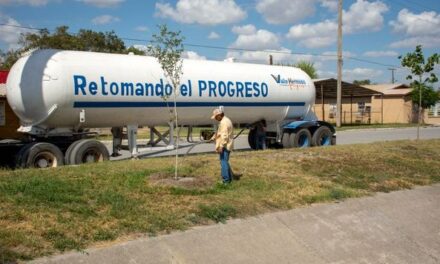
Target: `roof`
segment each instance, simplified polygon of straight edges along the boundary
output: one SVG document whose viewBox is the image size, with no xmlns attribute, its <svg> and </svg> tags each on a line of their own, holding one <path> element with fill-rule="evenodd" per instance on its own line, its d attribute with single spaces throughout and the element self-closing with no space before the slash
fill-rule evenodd
<svg viewBox="0 0 440 264">
<path fill-rule="evenodd" d="M 396 83 L 394 84 L 380 84 L 370 85 L 366 85 L 364 86 L 368 88 L 376 91 L 381 92 L 385 95 L 400 95 L 404 96 L 409 94 L 412 90 L 409 86 L 405 84 Z"/>
<path fill-rule="evenodd" d="M 370 89 L 366 87 L 347 82 L 342 81 L 342 97 L 361 97 L 377 95 L 381 95 L 382 92 Z M 323 97 L 328 98 L 337 98 L 337 80 L 333 78 L 328 78 L 326 79 L 314 79 L 313 82 L 315 83 L 316 91 L 316 98 L 321 98 L 321 85 L 322 87 Z"/>
</svg>

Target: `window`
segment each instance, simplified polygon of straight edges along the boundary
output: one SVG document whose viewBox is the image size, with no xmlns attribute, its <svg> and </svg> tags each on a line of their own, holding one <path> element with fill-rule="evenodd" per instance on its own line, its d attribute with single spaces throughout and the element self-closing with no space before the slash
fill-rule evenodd
<svg viewBox="0 0 440 264">
<path fill-rule="evenodd" d="M 362 114 L 365 112 L 366 108 L 365 102 L 358 102 L 358 112 Z"/>
<path fill-rule="evenodd" d="M 336 104 L 330 104 L 329 107 L 329 118 L 335 118 L 336 114 L 337 106 Z"/>
<path fill-rule="evenodd" d="M 429 116 L 438 117 L 440 117 L 440 103 L 435 104 L 437 105 L 431 106 L 431 107 L 429 111 Z"/>
</svg>

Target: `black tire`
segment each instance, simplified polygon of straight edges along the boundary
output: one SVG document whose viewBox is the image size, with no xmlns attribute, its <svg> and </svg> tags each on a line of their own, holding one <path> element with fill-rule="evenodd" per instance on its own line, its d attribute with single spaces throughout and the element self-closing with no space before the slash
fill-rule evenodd
<svg viewBox="0 0 440 264">
<path fill-rule="evenodd" d="M 257 133 L 256 129 L 250 129 L 248 136 L 248 143 L 251 149 L 256 150 L 256 142 L 257 138 L 256 137 L 256 131 Z"/>
<path fill-rule="evenodd" d="M 69 153 L 69 157 L 66 157 L 70 164 L 79 164 L 88 163 L 101 162 L 109 160 L 109 153 L 105 145 L 99 141 L 91 139 L 84 139 L 78 141 Z"/>
<path fill-rule="evenodd" d="M 56 146 L 50 143 L 42 142 L 36 142 L 25 145 L 17 154 L 16 159 L 16 166 L 20 168 L 45 168 L 56 167 L 64 165 L 64 159 L 63 154 L 60 149 Z"/>
<path fill-rule="evenodd" d="M 334 145 L 333 134 L 331 130 L 326 126 L 320 126 L 314 133 L 312 139 L 312 145 L 315 146 L 325 146 Z"/>
<path fill-rule="evenodd" d="M 81 140 L 76 140 L 78 141 L 74 141 L 67 149 L 64 156 L 65 156 L 65 163 L 66 165 L 70 165 L 71 163 L 70 164 L 70 159 L 72 151 L 78 144 L 79 142 L 80 144 Z"/>
<path fill-rule="evenodd" d="M 289 139 L 291 145 L 292 143 L 293 147 L 302 148 L 306 148 L 311 146 L 312 140 L 312 136 L 309 130 L 305 128 L 303 128 L 294 133 L 291 133 Z"/>
<path fill-rule="evenodd" d="M 282 140 L 282 144 L 283 148 L 292 148 L 293 146 L 292 141 L 291 143 L 290 137 L 291 133 L 287 132 L 284 132 L 283 135 Z"/>
</svg>

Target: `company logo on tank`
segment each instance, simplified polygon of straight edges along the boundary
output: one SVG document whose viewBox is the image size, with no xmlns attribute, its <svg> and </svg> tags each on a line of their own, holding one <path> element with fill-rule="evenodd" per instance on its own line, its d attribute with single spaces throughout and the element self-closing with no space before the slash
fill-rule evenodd
<svg viewBox="0 0 440 264">
<path fill-rule="evenodd" d="M 162 97 L 172 95 L 173 91 L 171 84 L 165 83 L 163 79 L 156 83 L 124 82 L 113 82 L 107 81 L 105 77 L 101 76 L 98 80 L 88 80 L 86 76 L 80 75 L 73 75 L 74 95 L 79 96 L 143 96 Z M 194 82 L 197 91 L 193 91 L 193 80 L 188 80 L 180 84 L 179 95 L 185 97 L 197 96 L 200 97 L 237 97 L 250 98 L 267 97 L 269 92 L 268 86 L 265 82 L 239 81 L 225 81 L 199 80 Z"/>
<path fill-rule="evenodd" d="M 302 79 L 286 78 L 281 77 L 281 75 L 279 74 L 277 75 L 271 74 L 272 78 L 274 79 L 276 83 L 282 86 L 287 86 L 290 88 L 303 88 L 307 85 L 306 81 Z"/>
</svg>

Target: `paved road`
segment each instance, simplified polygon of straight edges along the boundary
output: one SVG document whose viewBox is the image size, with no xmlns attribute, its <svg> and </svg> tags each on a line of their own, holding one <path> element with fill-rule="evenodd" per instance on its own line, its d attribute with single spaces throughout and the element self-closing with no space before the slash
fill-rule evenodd
<svg viewBox="0 0 440 264">
<path fill-rule="evenodd" d="M 346 144 L 369 143 L 380 141 L 402 140 L 407 139 L 416 139 L 416 128 L 393 128 L 391 129 L 371 129 L 353 130 L 338 132 L 337 135 L 337 144 Z M 213 144 L 202 144 L 194 146 L 194 145 L 182 142 L 179 152 L 181 154 L 191 154 L 207 152 L 213 152 Z M 421 139 L 427 139 L 440 138 L 440 127 L 427 127 L 421 129 Z M 150 157 L 154 157 L 172 155 L 174 154 L 174 150 L 159 150 L 161 151 L 155 150 L 156 151 L 151 151 L 144 155 L 140 156 L 141 158 Z M 235 143 L 235 149 L 240 150 L 245 150 L 250 148 L 247 142 L 247 136 L 240 136 Z M 130 158 L 128 151 L 121 151 L 122 156 L 112 159 L 116 160 Z M 108 146 L 110 150 L 110 142 Z"/>
<path fill-rule="evenodd" d="M 339 203 L 323 204 L 282 212 L 263 215 L 242 220 L 234 220 L 218 225 L 198 227 L 185 232 L 178 232 L 168 235 L 131 241 L 105 248 L 90 249 L 83 253 L 75 252 L 35 261 L 34 263 L 65 263 L 69 264 L 84 263 L 253 263 L 416 263 L 440 263 L 440 184 L 429 187 L 420 187 L 413 190 L 399 191 L 387 194 L 379 193 L 372 197 L 352 199 Z"/>
</svg>

